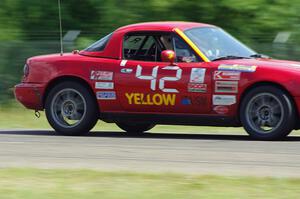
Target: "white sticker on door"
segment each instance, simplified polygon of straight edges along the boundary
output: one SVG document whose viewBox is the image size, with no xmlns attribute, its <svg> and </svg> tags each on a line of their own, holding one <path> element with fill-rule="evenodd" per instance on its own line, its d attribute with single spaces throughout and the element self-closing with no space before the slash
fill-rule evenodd
<svg viewBox="0 0 300 199">
<path fill-rule="evenodd" d="M 116 98 L 116 93 L 113 91 L 109 92 L 98 92 L 96 93 L 98 101 L 99 100 L 115 100 Z"/>
<path fill-rule="evenodd" d="M 205 76 L 206 70 L 207 69 L 201 68 L 192 68 L 191 72 L 190 81 L 192 83 L 204 83 Z"/>
<path fill-rule="evenodd" d="M 90 78 L 92 80 L 112 80 L 113 78 L 113 72 L 107 71 L 91 71 Z"/>
<path fill-rule="evenodd" d="M 235 71 L 215 71 L 214 74 L 214 80 L 240 80 L 240 78 L 241 72 Z"/>
<path fill-rule="evenodd" d="M 232 105 L 236 103 L 236 96 L 234 95 L 213 95 L 213 105 L 222 105 L 226 106 L 228 105 Z"/>
<path fill-rule="evenodd" d="M 95 84 L 95 88 L 98 89 L 114 89 L 114 83 L 112 82 L 96 82 Z"/>
<path fill-rule="evenodd" d="M 238 81 L 216 81 L 215 84 L 215 92 L 218 93 L 238 93 Z"/>
</svg>

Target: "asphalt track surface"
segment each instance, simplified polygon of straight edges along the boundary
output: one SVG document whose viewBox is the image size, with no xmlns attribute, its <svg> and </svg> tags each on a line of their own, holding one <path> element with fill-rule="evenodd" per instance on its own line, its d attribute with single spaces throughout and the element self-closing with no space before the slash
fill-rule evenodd
<svg viewBox="0 0 300 199">
<path fill-rule="evenodd" d="M 94 169 L 108 171 L 173 172 L 200 174 L 233 175 L 260 176 L 293 177 L 300 177 L 300 137 L 290 137 L 283 141 L 272 142 L 258 141 L 254 141 L 245 136 L 234 135 L 182 134 L 173 134 L 147 133 L 138 137 L 128 136 L 121 132 L 94 132 L 92 135 L 83 137 L 75 137 L 55 136 L 53 131 L 0 131 L 0 167 L 25 167 L 48 168 L 81 168 Z"/>
</svg>

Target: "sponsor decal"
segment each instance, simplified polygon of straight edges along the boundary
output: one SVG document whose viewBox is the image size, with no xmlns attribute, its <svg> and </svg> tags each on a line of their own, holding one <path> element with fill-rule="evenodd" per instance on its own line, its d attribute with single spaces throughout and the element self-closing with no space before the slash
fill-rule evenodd
<svg viewBox="0 0 300 199">
<path fill-rule="evenodd" d="M 121 68 L 122 67 L 126 66 L 127 62 L 127 60 L 122 60 L 120 64 Z"/>
<path fill-rule="evenodd" d="M 236 103 L 236 96 L 234 95 L 213 95 L 213 105 L 217 105 L 215 106 L 222 105 L 227 106 L 232 105 Z"/>
<path fill-rule="evenodd" d="M 203 93 L 207 92 L 207 84 L 193 83 L 189 83 L 188 86 L 188 92 L 198 92 Z"/>
<path fill-rule="evenodd" d="M 214 74 L 214 80 L 240 80 L 240 76 L 241 72 L 233 71 L 215 71 Z"/>
<path fill-rule="evenodd" d="M 98 92 L 96 93 L 97 97 L 97 99 L 102 100 L 114 100 L 116 99 L 116 95 L 115 91 L 111 91 L 107 92 Z"/>
<path fill-rule="evenodd" d="M 215 106 L 213 109 L 213 111 L 219 114 L 223 115 L 228 113 L 229 112 L 229 108 L 226 106 Z"/>
<path fill-rule="evenodd" d="M 216 81 L 215 84 L 215 92 L 218 93 L 238 93 L 238 81 Z"/>
<path fill-rule="evenodd" d="M 93 80 L 113 80 L 113 72 L 107 71 L 93 71 L 95 70 L 91 71 L 90 79 Z"/>
<path fill-rule="evenodd" d="M 220 66 L 219 64 L 218 70 L 232 71 L 247 72 L 255 72 L 257 68 L 257 66 L 253 66 L 241 65 L 231 65 L 221 64 Z"/>
<path fill-rule="evenodd" d="M 96 82 L 95 84 L 95 88 L 98 89 L 114 89 L 114 83 L 112 82 Z"/>
<path fill-rule="evenodd" d="M 133 105 L 131 104 L 138 105 L 144 105 L 167 106 L 174 106 L 176 101 L 176 94 L 153 94 L 135 93 L 125 93 L 125 95 L 128 101 L 128 104 Z"/>
<path fill-rule="evenodd" d="M 133 72 L 133 69 L 126 68 L 122 68 L 124 69 L 121 69 L 121 73 L 127 73 L 128 74 Z"/>
<path fill-rule="evenodd" d="M 190 98 L 186 97 L 184 97 L 183 99 L 182 97 L 181 104 L 186 105 L 191 105 L 192 103 Z"/>
<path fill-rule="evenodd" d="M 206 69 L 202 68 L 192 68 L 190 78 L 190 82 L 193 83 L 202 83 L 204 82 Z"/>
</svg>

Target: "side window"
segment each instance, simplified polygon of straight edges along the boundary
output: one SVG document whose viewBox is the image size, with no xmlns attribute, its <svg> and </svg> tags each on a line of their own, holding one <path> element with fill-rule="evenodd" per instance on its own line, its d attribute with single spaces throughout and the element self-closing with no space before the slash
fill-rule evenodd
<svg viewBox="0 0 300 199">
<path fill-rule="evenodd" d="M 180 38 L 178 36 L 174 36 L 173 38 L 173 42 L 174 50 L 176 54 L 176 61 L 179 62 L 200 62 L 199 58 L 198 57 L 186 42 L 185 42 Z"/>
<path fill-rule="evenodd" d="M 157 43 L 155 39 L 155 36 L 149 35 L 127 35 L 129 36 L 125 36 L 123 44 L 123 55 L 124 59 L 131 60 L 154 61 L 159 61 L 158 54 L 158 50 Z"/>
<path fill-rule="evenodd" d="M 124 58 L 128 60 L 134 59 L 136 54 L 141 46 L 145 38 L 145 36 L 125 36 L 123 44 L 123 48 Z"/>
<path fill-rule="evenodd" d="M 123 58 L 127 60 L 137 60 L 146 61 L 161 62 L 161 52 L 164 50 L 174 50 L 177 56 L 176 58 L 176 62 L 199 62 L 199 59 L 191 48 L 181 38 L 176 35 L 172 35 L 172 33 L 135 33 L 137 34 L 132 34 L 124 36 L 123 45 Z"/>
<path fill-rule="evenodd" d="M 87 48 L 84 50 L 90 52 L 95 52 L 102 51 L 104 50 L 112 35 L 112 33 L 104 37 Z"/>
</svg>

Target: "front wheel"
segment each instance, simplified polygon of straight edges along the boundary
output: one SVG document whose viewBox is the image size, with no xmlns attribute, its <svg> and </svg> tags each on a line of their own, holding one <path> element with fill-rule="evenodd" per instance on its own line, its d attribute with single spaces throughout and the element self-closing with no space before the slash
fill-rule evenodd
<svg viewBox="0 0 300 199">
<path fill-rule="evenodd" d="M 241 121 L 245 129 L 251 137 L 261 140 L 277 140 L 285 137 L 293 130 L 295 126 L 296 116 L 293 103 L 289 95 L 284 91 L 278 88 L 271 86 L 260 86 L 248 92 L 241 103 L 240 114 Z"/>
<path fill-rule="evenodd" d="M 55 129 L 57 133 L 64 135 L 83 135 L 89 132 L 95 125 L 98 120 L 98 107 L 94 97 L 88 89 L 82 85 L 76 82 L 64 82 L 59 84 L 52 88 L 46 99 L 45 105 L 46 115 L 49 122 L 51 126 Z"/>
<path fill-rule="evenodd" d="M 127 132 L 127 134 L 135 135 L 140 134 L 144 132 L 148 131 L 155 127 L 155 124 L 140 123 L 136 124 L 132 124 L 121 122 L 116 123 L 117 126 L 123 130 Z"/>
</svg>

